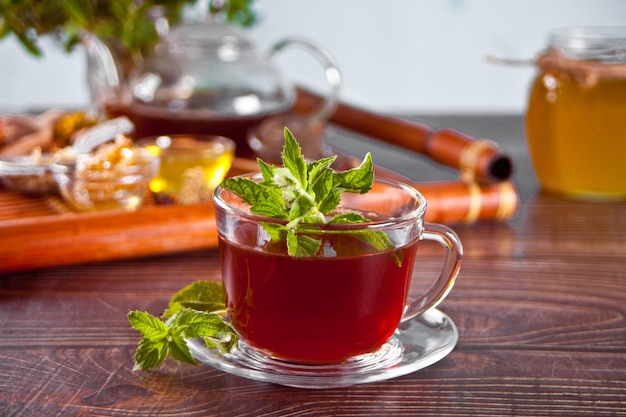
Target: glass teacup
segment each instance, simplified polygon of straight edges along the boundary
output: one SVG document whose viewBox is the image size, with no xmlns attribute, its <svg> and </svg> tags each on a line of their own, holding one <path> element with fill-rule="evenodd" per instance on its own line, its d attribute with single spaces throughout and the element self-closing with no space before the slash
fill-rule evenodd
<svg viewBox="0 0 626 417">
<path fill-rule="evenodd" d="M 336 364 L 379 350 L 394 333 L 401 322 L 409 320 L 433 308 L 445 298 L 453 285 L 461 264 L 462 246 L 456 234 L 444 225 L 424 223 L 426 201 L 420 193 L 409 185 L 390 179 L 376 179 L 370 192 L 366 194 L 344 193 L 338 210 L 357 211 L 371 220 L 368 224 L 303 225 L 299 232 L 322 240 L 322 247 L 315 256 L 288 256 L 285 242 L 273 242 L 261 224 L 282 222 L 250 213 L 246 204 L 236 195 L 220 186 L 214 194 L 225 297 L 230 320 L 243 342 L 261 355 L 292 363 L 305 364 Z M 422 294 L 411 294 L 411 278 L 420 265 L 414 262 L 419 240 L 435 240 L 444 247 L 446 253 L 442 269 L 438 277 Z M 393 249 L 383 250 L 371 245 L 366 236 L 383 232 L 393 244 Z M 250 176 L 256 182 L 263 179 L 258 173 Z"/>
</svg>

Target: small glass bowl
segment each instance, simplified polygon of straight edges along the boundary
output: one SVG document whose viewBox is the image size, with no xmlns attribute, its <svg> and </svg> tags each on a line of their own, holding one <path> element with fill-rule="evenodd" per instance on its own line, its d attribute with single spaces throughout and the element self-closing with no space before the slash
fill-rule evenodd
<svg viewBox="0 0 626 417">
<path fill-rule="evenodd" d="M 142 205 L 151 179 L 157 174 L 159 167 L 159 158 L 152 155 L 142 149 L 137 149 L 138 154 L 133 164 L 121 167 L 116 165 L 110 169 L 92 170 L 82 169 L 90 155 L 78 155 L 75 163 L 67 164 L 57 163 L 50 166 L 62 197 L 69 204 L 76 210 L 81 211 L 119 210 L 134 211 Z"/>
<path fill-rule="evenodd" d="M 213 190 L 222 182 L 230 169 L 235 155 L 235 141 L 225 137 L 208 135 L 188 135 L 181 134 L 142 138 L 135 143 L 149 153 L 160 158 L 160 165 L 159 172 L 150 183 L 150 189 L 154 194 L 156 202 L 162 204 L 192 204 L 210 201 Z"/>
<path fill-rule="evenodd" d="M 54 163 L 62 163 L 66 164 L 75 160 L 75 153 L 70 150 L 68 151 L 65 150 L 54 153 L 33 153 L 29 155 L 13 156 L 6 156 L 0 157 L 0 182 L 5 188 L 36 196 L 58 193 L 57 184 L 50 169 L 50 165 Z"/>
<path fill-rule="evenodd" d="M 0 183 L 8 189 L 22 192 L 27 194 L 36 195 L 50 194 L 57 192 L 57 185 L 48 167 L 49 161 L 35 158 L 31 156 L 12 156 L 0 158 Z"/>
</svg>

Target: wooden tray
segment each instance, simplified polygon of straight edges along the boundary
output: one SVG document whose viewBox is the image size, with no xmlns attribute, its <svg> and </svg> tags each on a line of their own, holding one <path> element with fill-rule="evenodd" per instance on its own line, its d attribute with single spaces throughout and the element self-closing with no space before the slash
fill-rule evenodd
<svg viewBox="0 0 626 417">
<path fill-rule="evenodd" d="M 176 205 L 166 206 L 147 203 L 135 212 L 109 211 L 82 213 L 64 212 L 63 206 L 56 197 L 33 197 L 0 188 L 0 272 L 6 272 L 141 256 L 171 253 L 204 248 L 213 248 L 217 246 L 217 235 L 212 202 L 183 206 Z M 229 174 L 233 175 L 254 171 L 258 167 L 253 160 L 236 159 Z"/>
</svg>

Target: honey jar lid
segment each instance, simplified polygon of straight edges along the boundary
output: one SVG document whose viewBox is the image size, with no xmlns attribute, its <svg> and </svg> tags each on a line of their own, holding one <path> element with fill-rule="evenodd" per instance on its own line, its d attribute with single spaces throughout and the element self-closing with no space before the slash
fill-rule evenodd
<svg viewBox="0 0 626 417">
<path fill-rule="evenodd" d="M 549 33 L 549 46 L 559 50 L 565 58 L 580 60 L 595 60 L 607 63 L 622 63 L 626 62 L 626 26 L 622 27 L 582 26 L 563 28 L 554 30 Z"/>
</svg>

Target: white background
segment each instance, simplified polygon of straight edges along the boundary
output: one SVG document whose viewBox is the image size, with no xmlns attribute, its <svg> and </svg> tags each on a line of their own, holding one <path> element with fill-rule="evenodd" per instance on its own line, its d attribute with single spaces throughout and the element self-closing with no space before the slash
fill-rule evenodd
<svg viewBox="0 0 626 417">
<path fill-rule="evenodd" d="M 507 58 L 531 59 L 545 47 L 547 32 L 553 28 L 577 25 L 626 25 L 626 1 L 618 0 L 254 0 L 260 22 L 250 31 L 260 47 L 266 49 L 284 36 L 299 35 L 315 41 L 327 49 L 339 64 L 343 78 L 342 99 L 360 106 L 382 111 L 414 112 L 424 114 L 523 113 L 527 90 L 534 73 L 533 66 L 512 67 L 489 63 L 485 58 L 488 53 Z M 85 107 L 89 100 L 85 84 L 85 58 L 81 50 L 67 56 L 59 46 L 49 40 L 44 41 L 45 58 L 32 58 L 10 37 L 0 41 L 0 110 L 20 111 L 53 107 Z M 320 66 L 302 52 L 284 53 L 277 61 L 286 74 L 298 82 L 323 91 L 325 87 Z"/>
</svg>

